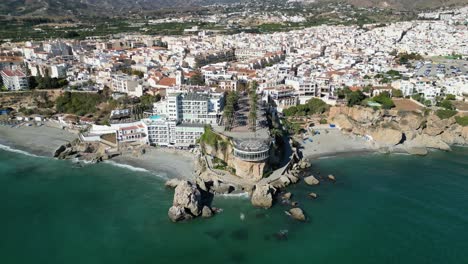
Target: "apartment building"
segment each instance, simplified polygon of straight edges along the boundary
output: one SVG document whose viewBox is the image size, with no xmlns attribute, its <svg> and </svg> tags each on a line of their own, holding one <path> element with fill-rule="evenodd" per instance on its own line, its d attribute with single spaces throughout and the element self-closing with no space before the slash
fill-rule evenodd
<svg viewBox="0 0 468 264">
<path fill-rule="evenodd" d="M 224 94 L 215 93 L 187 92 L 172 92 L 167 95 L 166 100 L 155 103 L 153 109 L 153 116 L 141 121 L 147 126 L 149 144 L 163 146 L 188 147 L 196 144 L 197 140 L 204 132 L 204 125 L 216 125 L 224 106 Z"/>
<path fill-rule="evenodd" d="M 138 86 L 138 81 L 127 75 L 121 74 L 119 75 L 113 75 L 111 81 L 111 87 L 114 92 L 125 93 L 129 94 L 127 93 L 135 92 Z"/>
<path fill-rule="evenodd" d="M 6 88 L 6 89 L 14 91 L 29 89 L 28 83 L 28 79 L 26 75 L 22 72 L 19 70 L 4 70 L 0 72 L 0 73 L 3 80 L 3 83 Z"/>
</svg>

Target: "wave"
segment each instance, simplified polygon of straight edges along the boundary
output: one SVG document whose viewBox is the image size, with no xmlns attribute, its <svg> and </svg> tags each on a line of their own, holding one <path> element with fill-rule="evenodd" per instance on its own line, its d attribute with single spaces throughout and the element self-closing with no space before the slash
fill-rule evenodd
<svg viewBox="0 0 468 264">
<path fill-rule="evenodd" d="M 248 199 L 249 197 L 249 193 L 247 192 L 242 192 L 244 193 L 227 194 L 216 194 L 216 196 L 228 198 L 239 198 Z"/>
<path fill-rule="evenodd" d="M 21 150 L 13 148 L 9 146 L 0 144 L 0 149 L 5 151 L 12 152 L 16 153 L 33 157 L 42 158 L 44 157 L 42 156 L 36 155 L 28 152 L 26 151 Z"/>
<path fill-rule="evenodd" d="M 335 158 L 338 156 L 336 155 L 332 155 L 328 156 L 323 156 L 316 159 L 322 160 L 320 159 L 326 159 Z"/>
<path fill-rule="evenodd" d="M 108 161 L 104 161 L 104 163 L 121 168 L 136 172 L 141 172 L 148 173 L 164 180 L 168 180 L 169 178 L 163 175 L 157 173 L 153 171 L 148 170 L 144 168 L 134 166 L 126 164 L 116 162 L 111 160 L 106 160 Z"/>
<path fill-rule="evenodd" d="M 148 170 L 143 168 L 131 166 L 131 165 L 119 163 L 109 160 L 108 161 L 104 161 L 104 163 L 110 164 L 114 166 L 127 169 L 132 171 L 141 172 L 151 172 Z"/>
</svg>

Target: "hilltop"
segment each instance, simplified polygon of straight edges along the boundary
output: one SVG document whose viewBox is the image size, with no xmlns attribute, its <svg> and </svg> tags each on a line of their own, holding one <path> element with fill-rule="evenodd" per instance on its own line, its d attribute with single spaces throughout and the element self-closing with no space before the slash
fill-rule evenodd
<svg viewBox="0 0 468 264">
<path fill-rule="evenodd" d="M 347 0 L 343 1 L 331 0 L 319 0 L 315 1 L 305 0 L 287 1 L 287 2 L 275 0 L 255 0 L 251 1 L 233 0 L 140 0 L 136 1 L 116 0 L 40 0 L 36 1 L 32 0 L 3 0 L 0 4 L 0 15 L 25 16 L 65 16 L 119 15 L 131 13 L 142 13 L 147 11 L 174 8 L 185 8 L 205 6 L 216 4 L 231 4 L 252 5 L 285 5 L 293 3 L 307 5 L 313 5 L 331 2 L 347 3 L 359 7 L 374 7 L 404 10 L 427 9 L 467 4 L 468 0 L 416 0 L 412 1 L 402 0 L 389 0 L 385 1 L 373 0 Z"/>
</svg>

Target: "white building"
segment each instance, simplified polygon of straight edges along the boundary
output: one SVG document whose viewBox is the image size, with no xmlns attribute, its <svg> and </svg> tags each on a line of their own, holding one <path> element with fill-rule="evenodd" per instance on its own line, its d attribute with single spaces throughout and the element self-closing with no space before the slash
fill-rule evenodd
<svg viewBox="0 0 468 264">
<path fill-rule="evenodd" d="M 154 103 L 153 112 L 153 116 L 143 120 L 144 124 L 147 126 L 149 143 L 161 146 L 189 147 L 195 145 L 200 136 L 204 133 L 204 126 L 208 124 L 215 126 L 224 106 L 224 94 L 216 93 L 209 94 L 196 92 L 172 92 L 167 95 L 166 100 Z"/>
<path fill-rule="evenodd" d="M 130 76 L 121 74 L 123 75 L 116 75 L 112 76 L 111 83 L 111 87 L 114 92 L 127 93 L 135 92 L 138 86 L 138 82 L 130 77 Z"/>
<path fill-rule="evenodd" d="M 28 79 L 26 75 L 22 72 L 19 70 L 4 70 L 0 72 L 4 85 L 6 89 L 15 91 L 20 90 L 24 90 L 29 88 L 28 83 Z"/>
<path fill-rule="evenodd" d="M 53 65 L 50 67 L 51 71 L 50 73 L 50 77 L 55 78 L 65 78 L 67 75 L 67 68 L 65 64 L 59 64 L 57 65 Z"/>
</svg>

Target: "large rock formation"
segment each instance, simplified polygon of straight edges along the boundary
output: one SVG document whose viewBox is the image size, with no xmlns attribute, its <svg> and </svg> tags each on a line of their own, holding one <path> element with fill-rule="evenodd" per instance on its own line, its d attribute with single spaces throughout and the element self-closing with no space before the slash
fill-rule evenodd
<svg viewBox="0 0 468 264">
<path fill-rule="evenodd" d="M 175 190 L 173 204 L 168 213 L 169 218 L 174 222 L 191 219 L 200 215 L 203 207 L 202 200 L 202 196 L 200 191 L 196 185 L 188 181 L 180 181 Z"/>
<path fill-rule="evenodd" d="M 273 205 L 273 201 L 276 190 L 275 188 L 268 184 L 264 184 L 266 185 L 256 185 L 252 194 L 251 201 L 252 205 L 263 208 L 269 208 Z"/>
<path fill-rule="evenodd" d="M 230 167 L 235 169 L 236 176 L 255 182 L 259 180 L 263 177 L 264 173 L 267 169 L 267 162 L 250 162 L 241 160 L 235 157 L 233 152 L 233 148 L 231 144 L 225 144 L 224 148 L 219 147 L 215 147 L 204 144 L 203 147 L 205 153 L 218 158 L 224 161 Z M 226 142 L 230 142 L 230 139 L 223 135 L 217 134 Z"/>
<path fill-rule="evenodd" d="M 380 144 L 386 146 L 393 146 L 399 144 L 402 140 L 403 136 L 402 132 L 396 129 L 390 128 L 378 127 L 375 129 L 371 129 L 369 132 L 370 136 L 376 141 Z"/>
<path fill-rule="evenodd" d="M 258 181 L 262 178 L 267 165 L 267 163 L 265 162 L 252 162 L 244 161 L 234 157 L 232 162 L 236 172 L 236 175 L 242 178 L 254 181 Z"/>
</svg>

